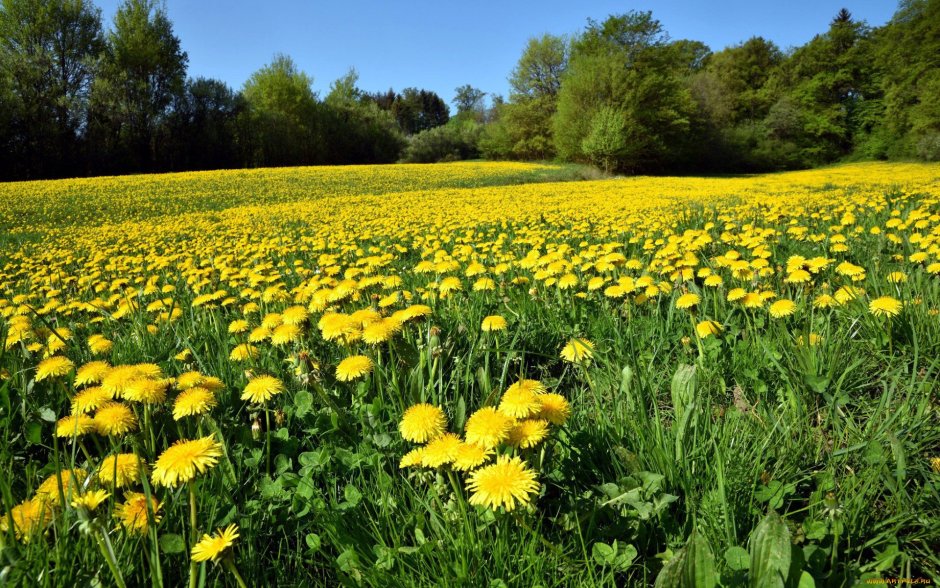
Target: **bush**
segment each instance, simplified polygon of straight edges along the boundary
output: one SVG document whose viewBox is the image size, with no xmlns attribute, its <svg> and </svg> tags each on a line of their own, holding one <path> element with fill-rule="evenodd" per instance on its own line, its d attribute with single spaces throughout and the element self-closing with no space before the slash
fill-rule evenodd
<svg viewBox="0 0 940 588">
<path fill-rule="evenodd" d="M 463 122 L 437 127 L 423 131 L 409 138 L 402 161 L 408 163 L 431 163 L 472 159 L 480 156 L 479 143 L 483 130 L 483 126 L 474 122 Z"/>
</svg>

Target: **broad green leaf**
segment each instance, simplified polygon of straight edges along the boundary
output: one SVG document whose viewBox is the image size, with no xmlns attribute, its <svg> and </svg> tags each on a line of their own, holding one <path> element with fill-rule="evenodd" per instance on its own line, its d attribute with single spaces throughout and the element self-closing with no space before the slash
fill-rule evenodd
<svg viewBox="0 0 940 588">
<path fill-rule="evenodd" d="M 305 536 L 305 541 L 309 549 L 313 552 L 319 551 L 321 544 L 321 540 L 318 534 L 314 533 L 310 533 Z"/>
<path fill-rule="evenodd" d="M 167 554 L 177 554 L 185 552 L 185 542 L 181 536 L 177 534 L 164 534 L 159 537 L 159 543 L 161 551 Z"/>
<path fill-rule="evenodd" d="M 294 402 L 296 409 L 296 415 L 299 417 L 303 416 L 309 412 L 313 404 L 313 396 L 310 392 L 303 390 L 296 392 L 294 398 Z"/>
<path fill-rule="evenodd" d="M 732 546 L 725 551 L 725 559 L 726 563 L 731 570 L 736 571 L 747 570 L 750 564 L 749 555 L 747 551 L 743 547 L 737 546 Z"/>
<path fill-rule="evenodd" d="M 776 512 L 772 511 L 764 517 L 751 534 L 750 543 L 750 585 L 754 588 L 784 588 L 790 565 L 791 553 L 790 535 L 785 523 Z"/>
<path fill-rule="evenodd" d="M 685 546 L 666 564 L 657 577 L 655 584 L 656 588 L 714 588 L 717 584 L 714 556 L 706 539 L 694 529 Z"/>
</svg>

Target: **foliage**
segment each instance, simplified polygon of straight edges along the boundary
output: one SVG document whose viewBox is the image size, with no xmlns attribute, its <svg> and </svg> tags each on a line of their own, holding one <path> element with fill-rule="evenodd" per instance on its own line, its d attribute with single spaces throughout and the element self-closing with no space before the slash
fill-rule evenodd
<svg viewBox="0 0 940 588">
<path fill-rule="evenodd" d="M 248 106 L 249 125 L 251 129 L 253 141 L 249 146 L 251 165 L 272 166 L 294 165 L 317 160 L 319 153 L 318 129 L 315 125 L 318 108 L 317 98 L 312 89 L 313 79 L 298 68 L 291 58 L 285 55 L 277 55 L 271 62 L 251 75 L 242 91 Z"/>
<path fill-rule="evenodd" d="M 180 41 L 174 34 L 164 8 L 153 0 L 126 0 L 118 9 L 114 19 L 114 29 L 108 34 L 106 48 L 93 83 L 89 109 L 89 134 L 91 142 L 99 146 L 94 156 L 100 167 L 112 170 L 118 169 L 136 171 L 152 170 L 156 159 L 158 130 L 167 116 L 174 97 L 183 90 L 188 56 L 182 51 Z"/>
<path fill-rule="evenodd" d="M 681 58 L 689 56 L 680 45 L 670 44 L 660 23 L 648 12 L 633 12 L 618 16 L 612 16 L 602 23 L 591 22 L 585 32 L 574 42 L 568 71 L 563 79 L 553 124 L 555 142 L 559 157 L 581 161 L 589 156 L 584 152 L 585 140 L 591 132 L 596 113 L 605 107 L 618 110 L 624 118 L 622 140 L 627 146 L 611 164 L 612 169 L 623 171 L 649 170 L 663 167 L 672 156 L 671 149 L 687 139 L 694 103 L 688 90 L 681 82 L 681 73 L 687 69 Z"/>
<path fill-rule="evenodd" d="M 403 154 L 402 161 L 410 163 L 428 163 L 454 161 L 477 158 L 480 154 L 479 145 L 483 131 L 483 126 L 471 120 L 466 120 L 456 117 L 446 125 L 423 131 L 408 138 L 408 143 Z"/>
<path fill-rule="evenodd" d="M 603 107 L 595 113 L 591 121 L 589 132 L 582 142 L 582 152 L 594 163 L 603 169 L 606 173 L 610 173 L 628 152 L 627 123 L 625 115 L 620 111 L 610 107 Z"/>
<path fill-rule="evenodd" d="M 80 157 L 79 133 L 87 121 L 88 96 L 97 60 L 104 50 L 100 11 L 86 0 L 4 0 L 0 6 L 0 105 L 4 113 L 0 123 L 0 135 L 5 137 L 4 157 L 8 175 L 38 177 L 68 173 L 69 163 Z"/>
</svg>

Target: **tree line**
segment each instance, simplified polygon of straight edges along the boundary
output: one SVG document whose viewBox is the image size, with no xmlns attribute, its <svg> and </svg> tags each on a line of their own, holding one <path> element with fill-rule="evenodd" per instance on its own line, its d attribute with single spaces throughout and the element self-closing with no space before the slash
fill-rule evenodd
<svg viewBox="0 0 940 588">
<path fill-rule="evenodd" d="M 446 102 L 433 91 L 415 88 L 370 93 L 359 88 L 355 70 L 333 82 L 323 98 L 311 89 L 313 80 L 286 55 L 278 55 L 236 90 L 216 79 L 187 77 L 187 58 L 162 5 L 155 0 L 124 0 L 106 31 L 100 10 L 88 0 L 0 0 L 0 179 L 15 179 L 264 166 L 437 161 L 477 158 L 590 162 L 610 172 L 635 173 L 752 171 L 808 167 L 845 159 L 940 158 L 940 0 L 902 0 L 894 17 L 882 27 L 870 27 L 842 9 L 827 29 L 802 46 L 785 51 L 760 36 L 716 52 L 694 40 L 673 40 L 650 12 L 631 12 L 593 21 L 573 37 L 546 35 L 530 39 L 511 75 L 508 100 L 467 85 L 457 88 L 453 116 Z"/>
</svg>

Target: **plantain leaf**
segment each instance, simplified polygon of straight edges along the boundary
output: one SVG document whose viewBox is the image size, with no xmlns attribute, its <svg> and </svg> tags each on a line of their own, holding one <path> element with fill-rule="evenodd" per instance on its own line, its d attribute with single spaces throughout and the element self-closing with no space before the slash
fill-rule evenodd
<svg viewBox="0 0 940 588">
<path fill-rule="evenodd" d="M 791 547 L 789 531 L 780 516 L 772 510 L 761 521 L 753 531 L 750 540 L 750 584 L 752 588 L 784 588 L 789 571 L 791 555 Z"/>
</svg>

